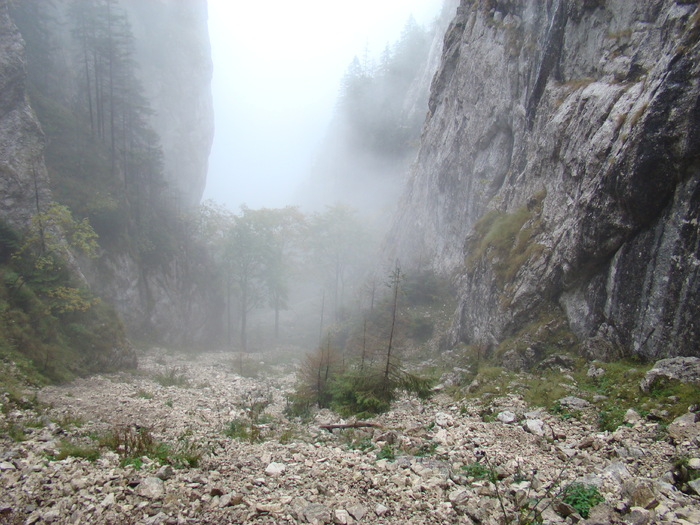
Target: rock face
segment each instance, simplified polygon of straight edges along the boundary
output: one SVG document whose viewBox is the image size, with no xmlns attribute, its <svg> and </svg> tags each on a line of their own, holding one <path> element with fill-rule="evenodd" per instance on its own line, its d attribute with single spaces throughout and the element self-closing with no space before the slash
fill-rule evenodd
<svg viewBox="0 0 700 525">
<path fill-rule="evenodd" d="M 214 118 L 210 84 L 213 72 L 207 26 L 208 13 L 206 0 L 196 0 L 184 2 L 145 2 L 138 0 L 120 0 L 121 5 L 127 10 L 135 38 L 136 53 L 146 94 L 155 112 L 151 122 L 159 136 L 163 147 L 165 172 L 168 179 L 178 189 L 185 208 L 199 205 L 205 185 L 209 156 L 214 132 Z"/>
<path fill-rule="evenodd" d="M 24 44 L 17 28 L 9 16 L 7 0 L 0 0 L 0 216 L 15 226 L 23 226 L 37 209 L 48 201 L 50 197 L 48 189 L 46 169 L 43 157 L 44 145 L 43 134 L 36 118 L 26 99 L 26 71 L 24 59 Z"/>
<path fill-rule="evenodd" d="M 456 274 L 460 300 L 449 342 L 495 345 L 549 313 L 564 319 L 592 357 L 610 357 L 613 349 L 655 358 L 700 353 L 700 327 L 696 318 L 700 305 L 700 234 L 700 172 L 697 152 L 700 145 L 699 26 L 697 4 L 665 0 L 640 3 L 621 0 L 586 2 L 557 0 L 545 3 L 533 0 L 481 2 L 463 0 L 445 37 L 442 63 L 432 83 L 430 106 L 419 155 L 389 238 L 389 256 L 399 258 L 405 266 L 428 266 L 444 275 Z"/>
<path fill-rule="evenodd" d="M 24 225 L 35 211 L 50 202 L 48 166 L 52 184 L 57 185 L 51 155 L 44 156 L 44 143 L 61 142 L 57 137 L 80 137 L 73 127 L 77 77 L 83 66 L 75 47 L 70 0 L 26 3 L 23 24 L 15 17 L 26 38 L 27 46 L 10 15 L 7 0 L 1 0 L 0 6 L 0 217 L 17 227 Z M 136 76 L 144 87 L 144 102 L 153 112 L 151 125 L 162 145 L 164 178 L 170 191 L 167 201 L 173 219 L 199 203 L 204 186 L 213 131 L 213 117 L 210 84 L 212 69 L 207 28 L 207 6 L 205 0 L 182 2 L 146 2 L 123 0 L 120 4 L 132 30 Z M 221 321 L 220 295 L 210 277 L 211 270 L 204 248 L 196 245 L 192 236 L 182 235 L 166 261 L 147 265 L 139 254 L 132 235 L 131 246 L 121 240 L 101 240 L 102 254 L 98 261 L 79 261 L 74 270 L 86 279 L 93 291 L 117 309 L 131 335 L 171 343 L 213 342 Z M 41 72 L 43 66 L 57 74 L 47 89 L 33 85 L 32 103 L 41 117 L 41 126 L 27 100 L 27 72 Z M 44 35 L 54 51 L 42 57 L 29 53 L 38 33 Z M 51 101 L 51 108 L 61 108 L 61 115 L 38 111 L 42 98 Z M 83 144 L 70 144 L 76 151 L 86 149 Z M 121 216 L 109 220 L 128 222 L 130 218 Z M 109 194 L 111 188 L 90 189 Z M 59 189 L 54 185 L 55 196 L 59 198 Z M 138 213 L 131 209 L 123 213 Z"/>
</svg>

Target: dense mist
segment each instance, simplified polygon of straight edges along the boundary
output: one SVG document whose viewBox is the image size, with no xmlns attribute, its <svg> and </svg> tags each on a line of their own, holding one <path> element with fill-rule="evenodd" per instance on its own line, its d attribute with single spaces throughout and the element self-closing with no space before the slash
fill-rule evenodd
<svg viewBox="0 0 700 525">
<path fill-rule="evenodd" d="M 241 203 L 253 207 L 278 207 L 320 200 L 331 205 L 336 196 L 308 198 L 312 188 L 305 184 L 321 163 L 328 163 L 328 147 L 334 147 L 328 135 L 337 135 L 338 105 L 344 91 L 343 80 L 355 56 L 366 68 L 378 66 L 387 49 L 393 52 L 400 44 L 409 16 L 426 31 L 432 33 L 434 23 L 441 11 L 441 2 L 418 0 L 407 2 L 355 2 L 350 9 L 319 1 L 307 0 L 293 5 L 282 2 L 273 3 L 277 15 L 271 20 L 268 7 L 212 1 L 209 6 L 210 16 L 209 24 L 215 68 L 212 87 L 216 114 L 216 134 L 212 150 L 205 198 L 211 198 L 235 210 Z M 333 178 L 332 173 L 321 177 L 325 181 Z M 425 106 L 419 118 L 424 118 Z"/>
</svg>

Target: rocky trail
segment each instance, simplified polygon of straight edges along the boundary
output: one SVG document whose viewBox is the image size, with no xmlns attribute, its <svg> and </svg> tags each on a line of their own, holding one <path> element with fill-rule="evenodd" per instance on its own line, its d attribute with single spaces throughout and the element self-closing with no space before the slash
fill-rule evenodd
<svg viewBox="0 0 700 525">
<path fill-rule="evenodd" d="M 483 403 L 478 398 L 456 401 L 442 393 L 427 401 L 404 397 L 389 412 L 371 420 L 378 427 L 328 431 L 319 425 L 346 422 L 330 411 L 319 411 L 307 422 L 285 416 L 286 395 L 295 385 L 292 365 L 270 367 L 258 378 L 240 377 L 231 355 L 211 353 L 190 357 L 154 349 L 141 357 L 138 371 L 95 376 L 37 391 L 37 402 L 14 406 L 4 397 L 0 433 L 0 523 L 182 524 L 191 523 L 254 523 L 261 524 L 338 523 L 397 524 L 502 523 L 504 509 L 510 523 L 535 523 L 535 505 L 544 523 L 700 523 L 700 498 L 690 490 L 682 492 L 673 485 L 674 461 L 683 456 L 685 470 L 700 469 L 700 441 L 695 414 L 684 415 L 661 434 L 658 422 L 628 413 L 628 424 L 613 432 L 599 432 L 591 409 L 574 396 L 561 403 L 581 404 L 578 418 L 567 419 L 527 406 L 516 394 L 489 400 L 493 417 L 484 417 Z M 562 489 L 574 481 L 595 485 L 603 498 L 584 519 L 575 508 L 563 502 Z M 130 457 L 141 445 L 153 452 L 143 457 Z"/>
</svg>

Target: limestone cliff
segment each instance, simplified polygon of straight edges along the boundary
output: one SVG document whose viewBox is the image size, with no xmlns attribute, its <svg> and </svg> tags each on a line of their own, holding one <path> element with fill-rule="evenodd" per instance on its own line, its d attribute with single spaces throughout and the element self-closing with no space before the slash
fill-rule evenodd
<svg viewBox="0 0 700 525">
<path fill-rule="evenodd" d="M 209 153 L 214 135 L 214 121 L 211 82 L 213 69 L 208 36 L 208 12 L 206 0 L 168 1 L 119 0 L 128 12 L 135 39 L 136 54 L 146 95 L 154 111 L 152 123 L 159 136 L 163 147 L 165 171 L 170 182 L 177 188 L 184 208 L 199 205 L 205 186 Z"/>
<path fill-rule="evenodd" d="M 50 198 L 43 156 L 44 138 L 36 117 L 29 105 L 26 96 L 26 74 L 24 44 L 17 28 L 10 18 L 7 0 L 0 0 L 0 188 L 1 218 L 18 227 L 25 225 L 33 213 Z"/>
<path fill-rule="evenodd" d="M 631 2 L 624 0 L 495 0 L 487 2 L 463 0 L 445 37 L 442 62 L 431 86 L 430 112 L 423 133 L 420 152 L 390 236 L 390 255 L 399 257 L 405 265 L 428 266 L 445 275 L 455 275 L 460 299 L 449 340 L 493 347 L 530 327 L 548 328 L 547 319 L 563 318 L 590 356 L 611 356 L 631 352 L 646 356 L 699 355 L 700 337 L 697 314 L 700 309 L 700 239 L 698 224 L 700 212 L 700 13 L 697 2 L 666 0 Z"/>
</svg>

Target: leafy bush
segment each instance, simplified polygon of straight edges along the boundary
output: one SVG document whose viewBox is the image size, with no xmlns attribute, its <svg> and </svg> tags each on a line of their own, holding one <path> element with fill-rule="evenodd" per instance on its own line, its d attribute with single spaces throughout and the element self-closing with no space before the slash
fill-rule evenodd
<svg viewBox="0 0 700 525">
<path fill-rule="evenodd" d="M 599 492 L 596 486 L 582 483 L 572 483 L 563 488 L 562 495 L 562 501 L 575 508 L 580 515 L 584 518 L 588 518 L 589 512 L 591 508 L 604 501 L 603 497 Z"/>
<path fill-rule="evenodd" d="M 249 424 L 240 419 L 235 419 L 230 421 L 223 431 L 224 435 L 231 438 L 238 439 L 249 439 Z"/>
<path fill-rule="evenodd" d="M 434 303 L 438 301 L 443 301 L 450 296 L 450 291 L 449 281 L 428 270 L 417 273 L 407 273 L 404 286 L 404 294 L 407 301 L 410 305 L 426 305 Z"/>
<path fill-rule="evenodd" d="M 497 479 L 495 471 L 490 467 L 486 463 L 478 462 L 472 462 L 468 464 L 463 466 L 462 469 L 467 477 L 471 477 L 477 479 L 484 479 L 489 481 L 495 483 Z"/>
<path fill-rule="evenodd" d="M 262 429 L 256 424 L 252 422 L 239 419 L 235 419 L 230 421 L 223 431 L 225 436 L 235 439 L 247 440 L 251 443 L 256 443 L 264 441 L 265 437 L 263 434 Z"/>
</svg>

